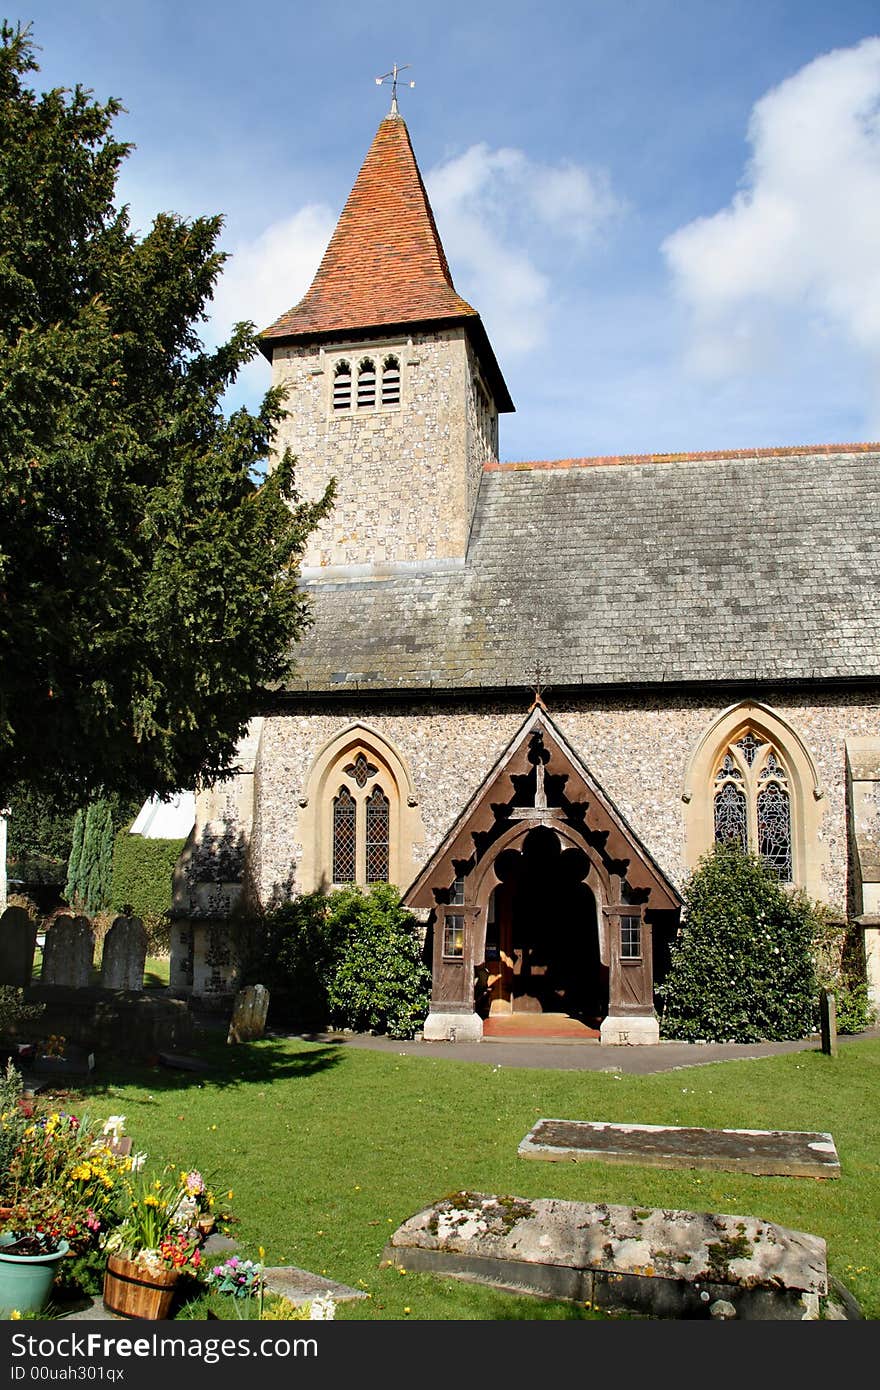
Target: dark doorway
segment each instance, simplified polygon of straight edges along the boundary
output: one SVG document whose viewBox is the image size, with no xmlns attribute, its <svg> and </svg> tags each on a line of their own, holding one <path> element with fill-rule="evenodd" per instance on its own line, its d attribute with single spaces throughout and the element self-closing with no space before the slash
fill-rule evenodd
<svg viewBox="0 0 880 1390">
<path fill-rule="evenodd" d="M 585 882 L 590 866 L 588 856 L 578 848 L 562 848 L 558 836 L 551 830 L 540 826 L 528 833 L 521 850 L 508 849 L 500 854 L 494 866 L 500 882 L 494 891 L 487 929 L 485 966 L 479 972 L 484 982 L 481 1002 L 483 1013 L 562 1013 L 595 1028 L 608 1012 L 608 968 L 601 966 L 596 898 Z"/>
</svg>

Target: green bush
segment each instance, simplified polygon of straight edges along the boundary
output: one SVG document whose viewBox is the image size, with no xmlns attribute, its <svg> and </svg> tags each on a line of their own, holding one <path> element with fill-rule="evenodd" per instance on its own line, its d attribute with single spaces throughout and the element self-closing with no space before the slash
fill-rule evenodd
<svg viewBox="0 0 880 1390">
<path fill-rule="evenodd" d="M 701 861 L 684 888 L 685 916 L 679 939 L 673 947 L 669 972 L 659 991 L 664 1004 L 660 1027 L 664 1037 L 695 1040 L 752 1042 L 803 1037 L 813 1030 L 818 987 L 811 945 L 822 924 L 822 911 L 800 892 L 788 893 L 759 858 L 721 843 Z"/>
<path fill-rule="evenodd" d="M 863 936 L 859 928 L 832 922 L 822 923 L 814 940 L 814 955 L 819 986 L 835 994 L 837 1031 L 848 1034 L 861 1032 L 875 1022 L 876 1014 L 869 1001 L 865 965 Z"/>
<path fill-rule="evenodd" d="M 401 904 L 398 890 L 388 885 L 377 885 L 366 895 L 353 888 L 334 893 L 331 912 L 339 937 L 339 954 L 327 987 L 331 1018 L 342 1027 L 383 1032 L 394 1038 L 409 1037 L 423 1022 L 429 1006 L 431 977 L 423 962 L 417 922 Z"/>
<path fill-rule="evenodd" d="M 110 902 L 115 912 L 129 911 L 142 918 L 155 918 L 168 911 L 172 900 L 172 875 L 185 843 L 183 839 L 149 839 L 123 830 L 116 837 L 113 854 Z"/>
<path fill-rule="evenodd" d="M 870 1004 L 866 982 L 839 979 L 834 983 L 825 987 L 835 995 L 836 1015 L 836 1026 L 839 1033 L 852 1034 L 861 1032 L 872 1025 L 876 1020 L 876 1012 Z"/>
<path fill-rule="evenodd" d="M 355 888 L 305 895 L 266 916 L 262 925 L 262 947 L 248 967 L 246 978 L 269 985 L 274 1018 L 282 1014 L 298 1026 L 313 1029 L 332 1026 L 389 1033 L 393 1037 L 410 1037 L 426 1017 L 430 996 L 430 974 L 423 962 L 418 921 L 402 906 L 397 888 L 378 884 L 367 893 Z"/>
</svg>

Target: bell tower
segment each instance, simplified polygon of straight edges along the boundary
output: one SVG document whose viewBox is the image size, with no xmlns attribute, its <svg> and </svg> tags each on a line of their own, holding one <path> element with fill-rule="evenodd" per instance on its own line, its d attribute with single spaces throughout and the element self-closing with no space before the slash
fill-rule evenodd
<svg viewBox="0 0 880 1390">
<path fill-rule="evenodd" d="M 479 314 L 456 292 L 406 126 L 395 105 L 380 125 L 313 282 L 303 299 L 261 334 L 261 348 L 273 366 L 273 385 L 284 385 L 288 412 L 277 441 L 297 456 L 296 482 L 303 499 L 319 497 L 331 475 L 338 481 L 335 508 L 310 539 L 301 572 L 307 580 L 463 563 L 483 464 L 498 455 L 498 415 L 514 408 Z"/>
</svg>

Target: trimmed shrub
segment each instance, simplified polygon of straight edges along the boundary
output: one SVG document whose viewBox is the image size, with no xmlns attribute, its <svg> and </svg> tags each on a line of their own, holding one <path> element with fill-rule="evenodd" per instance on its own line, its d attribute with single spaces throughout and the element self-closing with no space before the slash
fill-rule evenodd
<svg viewBox="0 0 880 1390">
<path fill-rule="evenodd" d="M 389 1033 L 393 1037 L 410 1037 L 427 1015 L 430 997 L 430 974 L 423 962 L 420 930 L 417 920 L 402 906 L 397 888 L 378 884 L 367 893 L 355 888 L 305 895 L 267 915 L 261 925 L 261 947 L 247 968 L 246 979 L 266 983 L 271 990 L 273 1018 L 281 1015 L 297 1026 L 310 1029 L 332 1026 Z"/>
<path fill-rule="evenodd" d="M 327 988 L 331 1018 L 340 1025 L 358 1030 L 382 1031 L 394 1038 L 409 1037 L 423 1023 L 429 1007 L 431 975 L 423 963 L 417 920 L 401 905 L 398 890 L 388 885 L 376 885 L 366 896 L 357 889 L 345 889 L 333 894 L 332 918 L 339 935 L 339 954 Z"/>
<path fill-rule="evenodd" d="M 131 912 L 145 920 L 158 918 L 170 909 L 172 898 L 172 875 L 185 843 L 184 839 L 151 839 L 123 830 L 116 836 L 112 859 L 112 878 L 110 894 L 110 903 L 114 912 Z"/>
<path fill-rule="evenodd" d="M 672 949 L 669 973 L 658 991 L 664 1003 L 661 1025 L 663 1037 L 695 1040 L 748 1042 L 801 1038 L 814 1030 L 817 984 L 812 944 L 823 923 L 822 910 L 801 893 L 783 890 L 773 872 L 757 857 L 720 843 L 701 861 L 684 888 L 685 916 L 680 936 Z"/>
</svg>

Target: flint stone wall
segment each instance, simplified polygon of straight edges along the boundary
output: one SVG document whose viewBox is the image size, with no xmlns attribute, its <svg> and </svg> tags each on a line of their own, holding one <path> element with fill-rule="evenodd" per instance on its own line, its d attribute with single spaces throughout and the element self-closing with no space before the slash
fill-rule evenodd
<svg viewBox="0 0 880 1390">
<path fill-rule="evenodd" d="M 302 846 L 297 824 L 316 752 L 330 738 L 360 719 L 389 741 L 407 763 L 414 782 L 426 835 L 425 843 L 409 847 L 416 866 L 426 862 L 521 725 L 527 712 L 521 703 L 396 705 L 378 701 L 333 709 L 317 704 L 295 713 L 274 715 L 265 720 L 255 770 L 255 814 L 249 854 L 255 889 L 264 905 L 295 894 Z M 707 701 L 692 697 L 613 697 L 552 700 L 549 713 L 670 880 L 680 887 L 688 874 L 682 796 L 687 766 L 699 737 L 733 701 Z M 840 912 L 848 909 L 848 846 L 846 808 L 845 738 L 877 730 L 880 710 L 876 697 L 858 692 L 815 696 L 809 702 L 785 692 L 761 692 L 760 699 L 794 727 L 813 757 L 824 793 L 817 850 L 822 866 L 822 897 Z"/>
</svg>

